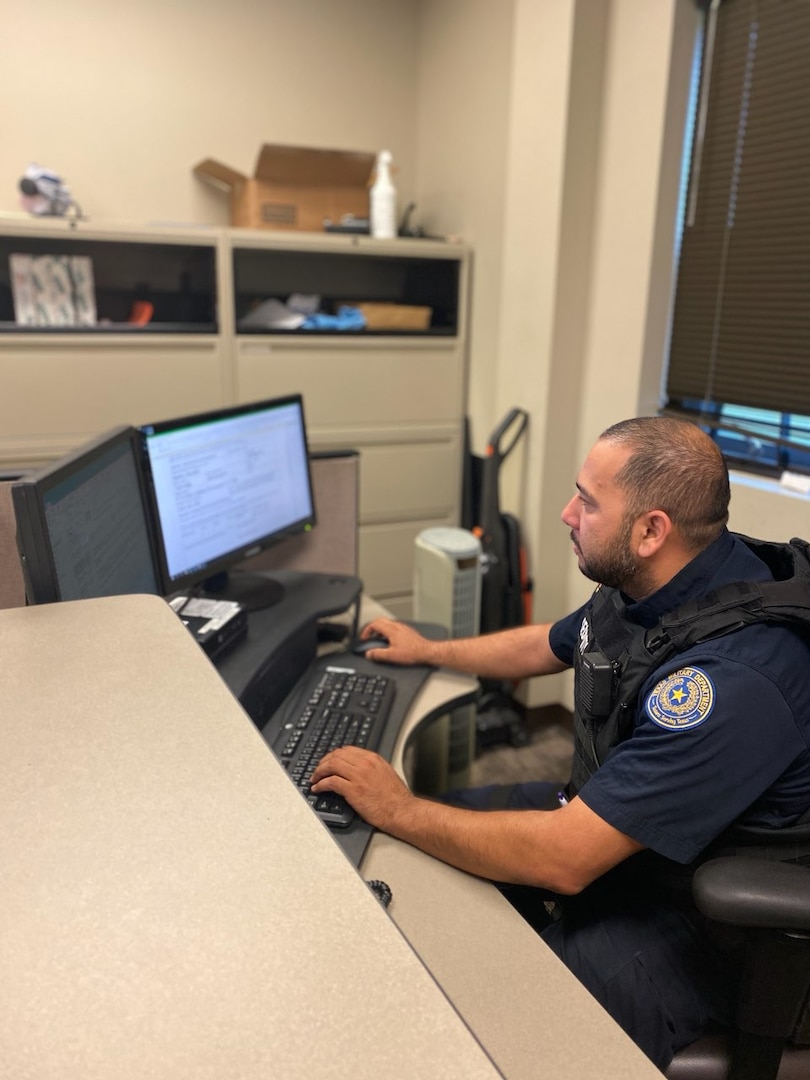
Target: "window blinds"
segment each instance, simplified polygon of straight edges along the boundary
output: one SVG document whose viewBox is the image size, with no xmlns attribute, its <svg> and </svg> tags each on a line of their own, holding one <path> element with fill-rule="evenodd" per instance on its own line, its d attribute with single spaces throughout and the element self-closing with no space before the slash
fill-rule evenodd
<svg viewBox="0 0 810 1080">
<path fill-rule="evenodd" d="M 721 0 L 708 10 L 698 118 L 675 294 L 667 385 L 669 409 L 678 408 L 687 399 L 700 402 L 711 412 L 719 402 L 810 415 L 810 2 L 806 0 Z"/>
</svg>

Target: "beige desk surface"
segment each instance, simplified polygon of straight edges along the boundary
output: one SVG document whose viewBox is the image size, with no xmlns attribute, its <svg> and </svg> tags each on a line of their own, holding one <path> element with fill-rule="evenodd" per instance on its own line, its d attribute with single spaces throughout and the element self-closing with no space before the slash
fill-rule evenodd
<svg viewBox="0 0 810 1080">
<path fill-rule="evenodd" d="M 299 795 L 198 647 L 162 600 L 130 596 L 0 612 L 0 859 L 3 875 L 0 891 L 0 1077 L 12 1080 L 186 1080 L 295 1080 L 299 1078 L 489 1078 L 498 1074 L 407 942 Z"/>
<path fill-rule="evenodd" d="M 320 1077 L 472 1080 L 483 1077 L 649 1080 L 660 1075 L 489 884 L 460 873 L 384 835 L 375 836 L 358 875 L 297 793 L 253 726 L 182 626 L 160 599 L 131 597 L 0 611 L 0 809 L 3 825 L 0 831 L 0 970 L 5 1002 L 0 1014 L 0 1078 L 18 1080 L 144 1080 L 275 1080 Z M 397 766 L 408 734 L 418 720 L 468 686 L 466 678 L 443 672 L 430 677 L 397 746 Z M 380 876 L 394 890 L 389 919 L 362 879 Z M 346 1019 L 350 1000 L 357 1020 Z"/>
</svg>

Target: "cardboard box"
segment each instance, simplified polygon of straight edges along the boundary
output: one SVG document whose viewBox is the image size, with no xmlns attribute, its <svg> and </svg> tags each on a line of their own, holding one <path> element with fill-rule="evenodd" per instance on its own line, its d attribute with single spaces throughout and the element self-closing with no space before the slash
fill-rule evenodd
<svg viewBox="0 0 810 1080">
<path fill-rule="evenodd" d="M 368 186 L 376 159 L 373 153 L 315 149 L 272 144 L 261 146 L 252 179 L 213 159 L 205 159 L 194 167 L 194 174 L 230 194 L 232 226 L 243 227 L 322 232 L 325 218 L 337 223 L 347 214 L 367 218 L 369 213 Z"/>
<path fill-rule="evenodd" d="M 360 302 L 352 304 L 362 312 L 366 320 L 367 330 L 429 330 L 432 314 L 432 308 L 423 306 L 407 305 L 393 303 Z"/>
</svg>

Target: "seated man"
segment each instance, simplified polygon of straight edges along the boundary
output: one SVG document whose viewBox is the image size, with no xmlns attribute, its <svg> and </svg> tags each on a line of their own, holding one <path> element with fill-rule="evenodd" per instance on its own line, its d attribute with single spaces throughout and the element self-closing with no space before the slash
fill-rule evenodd
<svg viewBox="0 0 810 1080">
<path fill-rule="evenodd" d="M 427 641 L 403 623 L 375 619 L 363 633 L 387 637 L 389 646 L 367 654 L 378 662 L 435 664 L 493 679 L 514 680 L 576 668 L 576 747 L 572 779 L 563 798 L 549 800 L 549 784 L 517 785 L 495 810 L 488 790 L 470 792 L 461 806 L 415 797 L 381 757 L 355 747 L 328 753 L 313 774 L 314 792 L 337 791 L 371 824 L 463 870 L 526 891 L 539 899 L 530 917 L 550 946 L 658 1066 L 665 1069 L 676 1050 L 697 1038 L 709 1023 L 728 1019 L 733 981 L 732 953 L 705 928 L 689 900 L 690 867 L 734 824 L 781 830 L 797 822 L 810 805 L 810 643 L 791 628 L 758 622 L 680 649 L 663 660 L 644 652 L 645 635 L 662 617 L 730 582 L 768 582 L 773 574 L 752 547 L 726 529 L 730 494 L 727 469 L 717 446 L 693 424 L 663 417 L 627 420 L 605 431 L 588 455 L 576 482 L 577 491 L 562 513 L 582 573 L 600 584 L 587 605 L 554 624 L 528 626 L 465 640 Z"/>
</svg>

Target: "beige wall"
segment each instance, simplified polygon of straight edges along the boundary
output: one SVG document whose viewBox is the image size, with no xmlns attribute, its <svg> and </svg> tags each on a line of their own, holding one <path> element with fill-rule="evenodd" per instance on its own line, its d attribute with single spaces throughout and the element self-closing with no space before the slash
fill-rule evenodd
<svg viewBox="0 0 810 1080">
<path fill-rule="evenodd" d="M 475 371 L 468 390 L 474 442 L 480 449 L 492 425 L 499 366 L 497 362 L 504 252 L 505 194 L 509 163 L 513 13 L 511 0 L 498 3 L 484 0 L 422 0 L 420 25 L 417 142 L 417 183 L 420 217 L 429 231 L 461 235 L 474 246 L 473 296 L 470 329 Z"/>
<path fill-rule="evenodd" d="M 15 209 L 17 177 L 32 158 L 64 172 L 83 208 L 97 220 L 222 222 L 225 205 L 190 175 L 192 164 L 208 154 L 249 172 L 262 140 L 372 150 L 387 146 L 394 152 L 401 201 L 417 200 L 416 220 L 435 232 L 460 234 L 475 246 L 468 405 L 476 450 L 509 406 L 522 405 L 531 413 L 531 431 L 503 472 L 503 503 L 522 519 L 535 583 L 535 617 L 555 619 L 586 597 L 589 587 L 576 570 L 559 516 L 582 457 L 601 429 L 623 416 L 654 411 L 659 403 L 669 308 L 679 161 L 696 16 L 692 0 L 305 0 L 148 0 L 125 8 L 95 0 L 78 0 L 73 6 L 45 0 L 10 9 L 0 41 L 0 91 L 5 102 L 0 170 L 0 209 Z M 732 526 L 781 538 L 800 531 L 807 501 L 734 482 Z M 565 680 L 530 687 L 532 702 L 567 696 Z"/>
<path fill-rule="evenodd" d="M 250 175 L 262 142 L 374 151 L 387 146 L 399 167 L 403 197 L 412 197 L 415 153 L 418 4 L 411 0 L 146 0 L 124 5 L 97 0 L 41 0 L 34 4 L 6 4 L 0 41 L 0 100 L 4 101 L 0 163 L 0 211 L 18 209 L 17 180 L 30 160 L 62 173 L 84 211 L 95 220 L 225 223 L 225 201 L 192 175 L 193 164 L 210 155 Z"/>
<path fill-rule="evenodd" d="M 569 496 L 578 465 L 597 433 L 617 418 L 657 408 L 668 307 L 671 241 L 677 194 L 677 174 L 664 151 L 670 143 L 680 147 L 695 21 L 694 8 L 687 0 L 660 0 L 655 5 L 621 0 L 513 0 L 511 25 L 498 27 L 473 4 L 442 2 L 425 6 L 432 23 L 455 11 L 457 40 L 470 39 L 469 21 L 502 46 L 501 35 L 510 32 L 509 100 L 503 117 L 506 170 L 502 185 L 502 237 L 486 232 L 487 204 L 469 199 L 465 234 L 477 232 L 471 359 L 470 412 L 477 444 L 509 405 L 521 404 L 532 417 L 530 440 L 504 473 L 504 503 L 519 513 L 527 539 L 535 584 L 535 617 L 552 620 L 586 597 L 590 586 L 578 574 L 558 512 Z M 453 72 L 470 95 L 492 71 L 455 58 Z M 546 680 L 530 688 L 532 700 L 552 700 L 566 692 L 564 683 Z M 481 262 L 500 269 L 500 294 L 481 289 Z M 647 325 L 652 291 L 664 298 L 654 331 Z M 477 178 L 469 155 L 449 183 Z M 431 125 L 446 121 L 429 115 L 420 121 L 420 151 Z M 419 176 L 422 183 L 433 165 L 419 152 Z M 436 70 L 442 58 L 430 54 Z"/>
<path fill-rule="evenodd" d="M 666 341 L 666 322 L 679 171 L 661 169 L 667 137 L 679 148 L 681 144 L 695 22 L 692 5 L 665 2 L 641 5 L 631 0 L 612 0 L 605 41 L 603 89 L 591 262 L 591 293 L 582 359 L 579 443 L 575 459 L 580 462 L 599 433 L 610 424 L 633 414 L 655 412 L 660 402 L 660 379 Z M 664 298 L 664 320 L 657 323 L 658 333 L 645 352 L 651 314 L 649 300 L 657 270 L 658 295 Z M 591 589 L 570 558 L 568 565 L 569 598 L 585 599 Z M 669 254 L 662 274 L 655 261 L 657 228 L 664 232 L 663 249 Z M 668 130 L 665 123 L 670 92 L 677 97 L 681 105 Z M 656 372 L 652 394 L 646 377 L 650 367 Z"/>
</svg>

